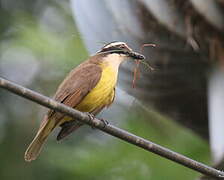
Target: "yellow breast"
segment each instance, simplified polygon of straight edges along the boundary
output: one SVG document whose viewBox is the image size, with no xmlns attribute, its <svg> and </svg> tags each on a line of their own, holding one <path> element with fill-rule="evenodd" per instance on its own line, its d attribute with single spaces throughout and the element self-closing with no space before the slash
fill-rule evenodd
<svg viewBox="0 0 224 180">
<path fill-rule="evenodd" d="M 76 109 L 81 111 L 84 112 L 91 112 L 95 110 L 100 107 L 105 106 L 111 103 L 113 100 L 115 94 L 114 89 L 117 81 L 118 69 L 117 67 L 117 69 L 112 66 L 103 64 L 101 67 L 102 67 L 102 74 L 100 79 L 98 83 L 95 88 L 92 89 L 89 93 L 82 101 L 79 105 L 75 107 Z"/>
</svg>

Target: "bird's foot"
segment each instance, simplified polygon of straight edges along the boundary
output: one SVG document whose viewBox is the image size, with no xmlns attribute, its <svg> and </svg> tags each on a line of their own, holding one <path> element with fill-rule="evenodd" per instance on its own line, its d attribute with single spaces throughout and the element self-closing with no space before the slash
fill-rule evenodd
<svg viewBox="0 0 224 180">
<path fill-rule="evenodd" d="M 91 122 L 95 117 L 94 115 L 88 112 L 86 112 L 86 113 L 89 118 Z"/>
<path fill-rule="evenodd" d="M 104 127 L 102 128 L 104 128 L 110 123 L 108 121 L 102 118 L 98 120 L 102 121 L 104 123 Z"/>
<path fill-rule="evenodd" d="M 96 117 L 94 115 L 88 112 L 85 113 L 88 115 L 88 116 L 90 120 L 88 121 L 94 121 L 92 120 Z M 94 128 L 96 127 L 92 126 L 91 125 L 92 129 L 96 129 Z"/>
<path fill-rule="evenodd" d="M 104 128 L 110 123 L 108 121 L 102 118 L 98 119 L 102 122 L 103 122 L 104 126 L 102 127 Z M 95 117 L 93 114 L 87 112 L 86 114 L 87 114 L 91 122 L 92 121 L 93 121 Z M 92 129 L 95 129 L 94 125 L 93 127 L 92 125 Z"/>
</svg>

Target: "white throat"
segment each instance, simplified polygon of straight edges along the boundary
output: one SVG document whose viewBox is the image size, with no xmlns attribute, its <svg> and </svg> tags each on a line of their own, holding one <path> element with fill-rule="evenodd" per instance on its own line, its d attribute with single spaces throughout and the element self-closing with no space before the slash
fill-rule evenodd
<svg viewBox="0 0 224 180">
<path fill-rule="evenodd" d="M 113 53 L 111 54 L 110 54 L 105 57 L 104 58 L 103 63 L 105 63 L 110 66 L 117 70 L 118 69 L 120 64 L 122 63 L 120 62 L 123 62 L 127 57 L 126 55 Z"/>
</svg>

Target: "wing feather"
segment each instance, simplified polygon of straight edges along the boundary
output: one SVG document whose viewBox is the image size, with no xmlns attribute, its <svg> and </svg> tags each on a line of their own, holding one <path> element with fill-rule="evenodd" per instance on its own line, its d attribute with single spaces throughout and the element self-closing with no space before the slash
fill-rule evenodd
<svg viewBox="0 0 224 180">
<path fill-rule="evenodd" d="M 85 62 L 84 63 L 79 65 L 77 68 L 73 69 L 61 84 L 58 89 L 54 97 L 55 100 L 64 104 L 72 107 L 76 107 L 83 99 L 96 85 L 99 81 L 101 76 L 102 71 L 99 65 L 93 63 L 89 63 Z M 48 113 L 48 118 L 52 118 L 52 117 L 57 121 L 58 121 L 65 116 L 64 115 L 60 113 L 50 110 Z"/>
</svg>

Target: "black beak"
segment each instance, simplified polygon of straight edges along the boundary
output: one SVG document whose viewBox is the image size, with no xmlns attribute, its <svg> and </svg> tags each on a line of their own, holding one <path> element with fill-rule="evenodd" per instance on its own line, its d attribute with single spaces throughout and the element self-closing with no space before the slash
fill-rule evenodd
<svg viewBox="0 0 224 180">
<path fill-rule="evenodd" d="M 136 52 L 132 51 L 133 52 L 127 51 L 128 56 L 132 57 L 133 59 L 144 60 L 145 58 L 145 56 Z"/>
</svg>

